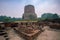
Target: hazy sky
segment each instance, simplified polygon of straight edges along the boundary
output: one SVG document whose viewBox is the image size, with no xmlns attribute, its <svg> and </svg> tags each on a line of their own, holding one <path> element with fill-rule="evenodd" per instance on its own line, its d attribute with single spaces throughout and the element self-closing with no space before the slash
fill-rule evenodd
<svg viewBox="0 0 60 40">
<path fill-rule="evenodd" d="M 38 17 L 39 17 L 44 13 L 48 13 L 48 12 L 52 13 L 56 13 L 60 14 L 60 0 L 0 0 L 0 15 L 5 15 L 13 17 L 22 17 L 22 16 L 24 12 L 24 6 L 30 4 L 35 6 L 35 11 Z"/>
</svg>

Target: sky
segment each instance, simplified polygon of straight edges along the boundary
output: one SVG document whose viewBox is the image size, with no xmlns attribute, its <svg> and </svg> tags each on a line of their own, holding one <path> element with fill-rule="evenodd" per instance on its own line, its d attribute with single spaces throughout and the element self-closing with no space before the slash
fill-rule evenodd
<svg viewBox="0 0 60 40">
<path fill-rule="evenodd" d="M 4 15 L 9 16 L 19 18 L 20 17 L 21 18 L 24 12 L 24 6 L 27 5 L 34 5 L 35 9 L 35 13 L 36 13 L 38 17 L 41 17 L 42 14 L 47 13 L 54 13 L 52 14 L 56 13 L 60 15 L 60 0 L 0 0 L 0 15 L 6 16 Z"/>
</svg>

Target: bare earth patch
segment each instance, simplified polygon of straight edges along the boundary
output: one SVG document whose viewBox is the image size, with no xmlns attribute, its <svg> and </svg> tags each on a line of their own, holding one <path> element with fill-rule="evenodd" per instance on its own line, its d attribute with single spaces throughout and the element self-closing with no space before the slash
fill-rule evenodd
<svg viewBox="0 0 60 40">
<path fill-rule="evenodd" d="M 45 31 L 40 34 L 37 38 L 37 40 L 60 40 L 60 31 L 58 30 L 56 31 L 51 29 L 49 30 L 50 29 L 46 27 Z"/>
<path fill-rule="evenodd" d="M 45 31 L 40 34 L 35 40 L 60 40 L 60 30 L 51 29 L 47 27 L 45 27 Z M 13 29 L 9 29 L 11 30 L 8 30 L 8 35 L 10 39 L 11 40 L 25 40 L 21 37 L 16 33 L 16 31 L 15 33 Z M 0 40 L 4 40 L 5 38 L 1 36 L 0 35 Z"/>
</svg>

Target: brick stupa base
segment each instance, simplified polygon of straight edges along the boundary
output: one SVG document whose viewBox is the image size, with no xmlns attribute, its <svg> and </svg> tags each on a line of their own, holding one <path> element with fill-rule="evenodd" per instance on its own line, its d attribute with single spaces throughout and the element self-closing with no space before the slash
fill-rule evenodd
<svg viewBox="0 0 60 40">
<path fill-rule="evenodd" d="M 15 28 L 17 33 L 22 37 L 27 40 L 34 40 L 41 32 L 41 31 L 37 29 L 38 30 L 34 30 L 30 33 L 28 33 L 18 30 L 18 28 Z"/>
</svg>

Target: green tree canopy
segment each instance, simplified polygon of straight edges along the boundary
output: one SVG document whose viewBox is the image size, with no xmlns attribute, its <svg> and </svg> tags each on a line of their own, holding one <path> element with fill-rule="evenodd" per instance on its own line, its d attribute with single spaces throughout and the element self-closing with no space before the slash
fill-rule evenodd
<svg viewBox="0 0 60 40">
<path fill-rule="evenodd" d="M 56 14 L 49 13 L 45 13 L 43 15 L 42 13 L 41 19 L 43 20 L 50 19 L 53 20 L 51 19 L 56 19 L 60 17 Z"/>
</svg>

